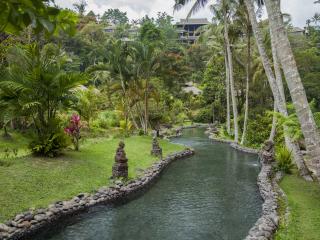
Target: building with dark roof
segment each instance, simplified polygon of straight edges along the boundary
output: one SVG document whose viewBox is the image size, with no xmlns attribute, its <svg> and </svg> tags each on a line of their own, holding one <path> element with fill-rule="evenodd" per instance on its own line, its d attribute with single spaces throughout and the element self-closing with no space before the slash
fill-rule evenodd
<svg viewBox="0 0 320 240">
<path fill-rule="evenodd" d="M 176 23 L 177 31 L 179 35 L 179 40 L 182 42 L 193 44 L 198 38 L 200 34 L 196 32 L 200 27 L 210 24 L 210 22 L 205 18 L 195 18 L 193 19 L 181 19 L 180 22 L 178 22 Z"/>
<path fill-rule="evenodd" d="M 293 28 L 289 30 L 289 34 L 294 35 L 305 35 L 306 32 L 305 29 L 304 29 L 297 27 L 293 27 Z"/>
</svg>

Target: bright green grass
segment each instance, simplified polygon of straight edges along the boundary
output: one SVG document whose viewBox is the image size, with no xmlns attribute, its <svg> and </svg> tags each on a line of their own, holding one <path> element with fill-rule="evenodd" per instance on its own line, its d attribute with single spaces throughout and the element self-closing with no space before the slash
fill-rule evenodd
<svg viewBox="0 0 320 240">
<path fill-rule="evenodd" d="M 34 208 L 45 207 L 49 204 L 55 201 L 69 199 L 81 192 L 91 192 L 101 187 L 109 184 L 109 178 L 111 175 L 115 152 L 120 139 L 102 139 L 89 140 L 82 145 L 81 152 L 67 151 L 64 156 L 55 159 L 27 157 L 15 159 L 13 164 L 7 167 L 0 167 L 0 222 L 7 220 L 19 213 L 30 208 Z M 157 159 L 150 156 L 151 138 L 142 136 L 136 136 L 125 139 L 126 146 L 125 149 L 129 162 L 129 175 L 132 179 L 137 176 L 141 170 L 151 166 Z M 184 149 L 184 146 L 176 145 L 166 141 L 159 141 L 164 151 L 164 155 Z"/>
<path fill-rule="evenodd" d="M 290 211 L 289 223 L 288 227 L 281 226 L 279 230 L 276 235 L 275 239 L 280 240 L 320 240 L 320 187 L 319 183 L 306 182 L 301 178 L 295 175 L 289 175 L 284 177 L 280 184 L 281 187 L 285 192 L 287 194 Z"/>
</svg>

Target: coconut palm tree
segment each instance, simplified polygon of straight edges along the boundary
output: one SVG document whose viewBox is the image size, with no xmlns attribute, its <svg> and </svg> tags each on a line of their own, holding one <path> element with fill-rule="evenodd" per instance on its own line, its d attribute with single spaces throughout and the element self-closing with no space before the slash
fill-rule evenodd
<svg viewBox="0 0 320 240">
<path fill-rule="evenodd" d="M 274 38 L 275 46 L 281 64 L 283 69 L 286 80 L 290 93 L 301 127 L 306 143 L 308 153 L 312 161 L 318 165 L 317 175 L 320 179 L 320 166 L 319 162 L 320 156 L 320 135 L 317 129 L 314 118 L 309 105 L 306 95 L 295 60 L 290 44 L 284 24 L 280 8 L 280 0 L 265 0 L 269 21 L 270 28 L 272 33 L 271 38 Z"/>
<path fill-rule="evenodd" d="M 199 32 L 201 32 L 201 35 L 199 37 L 198 42 L 202 44 L 206 44 L 212 51 L 214 54 L 208 62 L 209 63 L 211 62 L 214 57 L 215 57 L 217 53 L 219 55 L 223 55 L 225 63 L 225 79 L 226 101 L 227 104 L 226 109 L 226 126 L 227 132 L 230 136 L 231 135 L 231 131 L 230 120 L 231 119 L 230 112 L 230 89 L 229 68 L 228 59 L 225 47 L 225 44 L 223 36 L 223 32 L 224 28 L 220 25 L 213 24 L 211 25 L 207 25 L 199 28 Z"/>
<path fill-rule="evenodd" d="M 283 85 L 278 75 L 278 81 L 277 81 L 272 69 L 271 64 L 264 45 L 262 38 L 262 34 L 257 21 L 254 6 L 253 0 L 245 0 L 245 2 L 249 15 L 253 30 L 256 41 L 260 55 L 268 80 L 270 86 L 278 109 L 284 116 L 289 116 L 287 111 L 284 97 L 284 93 L 281 92 L 278 85 Z M 297 145 L 285 134 L 285 139 L 288 149 L 292 150 L 294 157 L 296 163 L 299 169 L 300 173 L 304 178 L 308 180 L 312 180 L 312 179 L 299 150 Z M 285 128 L 284 130 L 285 133 L 287 132 Z"/>
<path fill-rule="evenodd" d="M 235 14 L 236 16 L 235 20 L 235 24 L 240 26 L 240 28 L 244 29 L 244 33 L 246 38 L 246 44 L 247 52 L 245 68 L 246 74 L 246 87 L 244 116 L 243 131 L 242 130 L 241 144 L 243 145 L 245 141 L 246 137 L 248 120 L 249 110 L 249 87 L 251 79 L 251 63 L 252 59 L 251 48 L 251 43 L 252 29 L 248 13 L 243 3 L 243 0 L 239 0 L 239 5 Z"/>
</svg>

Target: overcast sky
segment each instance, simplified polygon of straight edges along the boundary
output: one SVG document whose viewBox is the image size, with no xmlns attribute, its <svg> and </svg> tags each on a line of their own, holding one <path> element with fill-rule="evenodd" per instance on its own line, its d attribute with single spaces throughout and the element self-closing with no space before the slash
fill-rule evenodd
<svg viewBox="0 0 320 240">
<path fill-rule="evenodd" d="M 181 18 L 185 18 L 190 7 L 191 6 L 187 6 L 178 12 L 173 14 L 173 10 L 174 0 L 87 0 L 88 5 L 87 8 L 88 11 L 93 10 L 97 14 L 103 14 L 103 12 L 110 8 L 118 8 L 122 11 L 125 11 L 130 19 L 138 19 L 148 14 L 149 16 L 154 17 L 156 16 L 158 12 L 167 12 L 169 15 L 174 16 L 175 20 L 179 20 Z M 289 13 L 292 18 L 293 25 L 301 27 L 305 26 L 306 20 L 314 15 L 315 12 L 320 12 L 320 4 L 314 4 L 314 0 L 282 0 L 282 9 L 284 13 Z M 73 8 L 72 4 L 79 1 L 77 0 L 54 0 L 58 5 L 62 7 Z M 211 19 L 211 15 L 209 9 L 205 9 L 200 11 L 192 17 L 203 17 Z"/>
</svg>

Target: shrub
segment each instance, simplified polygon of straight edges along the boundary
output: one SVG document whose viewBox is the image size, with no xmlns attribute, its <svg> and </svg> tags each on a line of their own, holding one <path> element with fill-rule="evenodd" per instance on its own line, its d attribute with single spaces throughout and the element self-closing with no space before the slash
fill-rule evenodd
<svg viewBox="0 0 320 240">
<path fill-rule="evenodd" d="M 120 122 L 118 114 L 114 111 L 103 111 L 105 112 L 101 112 L 99 116 L 93 123 L 94 127 L 97 127 L 105 129 L 109 129 L 114 127 L 118 127 L 120 126 Z"/>
<path fill-rule="evenodd" d="M 187 119 L 188 121 L 188 119 L 187 115 L 183 112 L 182 112 L 178 114 L 176 119 L 176 123 L 181 124 L 182 125 Z"/>
<path fill-rule="evenodd" d="M 30 147 L 33 154 L 38 155 L 50 157 L 54 157 L 60 154 L 61 150 L 66 147 L 68 146 L 68 141 L 65 134 L 62 132 L 58 133 L 56 133 L 46 138 L 39 139 L 35 140 L 30 143 Z"/>
<path fill-rule="evenodd" d="M 256 114 L 253 121 L 248 121 L 247 134 L 246 138 L 246 142 L 248 146 L 256 147 L 260 147 L 264 142 L 265 140 L 269 138 L 270 132 L 271 130 L 272 116 Z"/>
<path fill-rule="evenodd" d="M 76 114 L 73 114 L 70 119 L 69 127 L 65 128 L 65 132 L 70 136 L 71 136 L 74 147 L 76 151 L 79 151 L 79 141 L 81 137 L 80 133 L 81 127 L 80 116 Z"/>
<path fill-rule="evenodd" d="M 46 128 L 47 129 L 39 130 L 40 133 L 35 134 L 31 136 L 32 141 L 30 142 L 29 147 L 32 153 L 36 155 L 39 155 L 49 157 L 54 157 L 60 154 L 60 152 L 70 144 L 70 142 L 65 134 L 63 130 L 63 123 L 61 119 L 59 118 L 54 118 L 56 119 L 51 119 L 48 123 L 48 124 Z"/>
<path fill-rule="evenodd" d="M 139 136 L 143 136 L 144 134 L 144 130 L 143 129 L 139 129 L 138 134 Z"/>
<path fill-rule="evenodd" d="M 194 122 L 203 123 L 210 123 L 212 120 L 212 111 L 213 110 L 205 108 L 207 109 L 202 109 L 198 112 L 196 114 L 193 119 Z"/>
<path fill-rule="evenodd" d="M 121 120 L 120 123 L 120 131 L 122 135 L 123 133 L 125 137 L 128 137 L 132 131 L 132 128 L 133 126 L 130 120 L 124 121 L 126 120 Z"/>
<path fill-rule="evenodd" d="M 294 165 L 292 162 L 292 153 L 284 146 L 282 146 L 278 148 L 276 152 L 276 158 L 277 164 L 276 169 L 285 173 L 290 174 L 292 171 L 292 167 L 293 169 Z"/>
<path fill-rule="evenodd" d="M 233 139 L 233 137 L 234 137 L 232 133 L 229 134 L 231 135 L 229 135 L 225 126 L 222 126 L 219 128 L 218 137 L 225 139 Z"/>
</svg>

